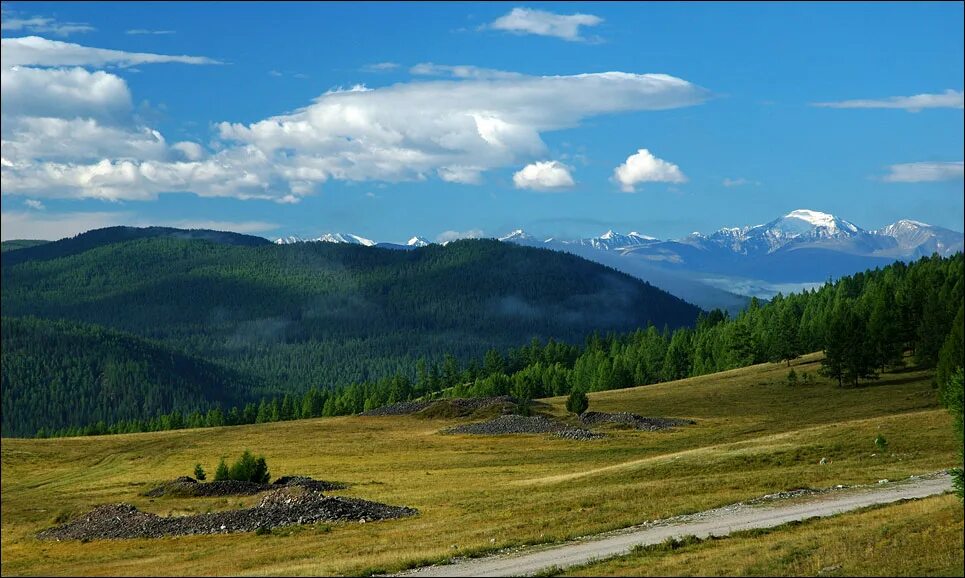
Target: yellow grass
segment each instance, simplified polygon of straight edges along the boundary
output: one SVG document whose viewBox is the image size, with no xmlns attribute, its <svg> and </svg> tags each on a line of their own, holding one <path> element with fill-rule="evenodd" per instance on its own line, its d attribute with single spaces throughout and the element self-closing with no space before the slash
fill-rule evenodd
<svg viewBox="0 0 965 578">
<path fill-rule="evenodd" d="M 939 406 L 927 372 L 909 371 L 885 375 L 872 387 L 844 391 L 823 380 L 812 386 L 785 386 L 786 367 L 767 364 L 699 378 L 590 395 L 591 410 L 636 412 L 643 415 L 693 418 L 698 425 L 651 433 L 611 428 L 609 439 L 582 442 L 537 435 L 489 437 L 440 435 L 437 431 L 460 420 L 410 417 L 343 417 L 250 426 L 71 439 L 2 441 L 2 574 L 116 574 L 351 574 L 395 570 L 456 555 L 476 554 L 514 545 L 557 541 L 683 513 L 694 512 L 785 489 L 865 483 L 939 470 L 956 464 L 950 417 Z M 273 475 L 300 474 L 353 484 L 338 494 L 419 508 L 416 518 L 363 524 L 331 524 L 279 530 L 268 536 L 249 534 L 90 542 L 41 542 L 33 536 L 60 516 L 84 513 L 97 504 L 125 501 L 158 514 L 177 514 L 238 507 L 258 499 L 149 499 L 139 495 L 155 483 L 190 473 L 198 461 L 211 471 L 222 454 L 232 458 L 247 448 L 266 456 Z M 796 363 L 795 371 L 816 374 L 819 356 L 810 355 Z M 879 432 L 890 441 L 889 453 L 878 456 L 872 441 Z M 549 400 L 556 414 L 564 415 L 564 398 Z"/>
<path fill-rule="evenodd" d="M 571 569 L 562 576 L 780 576 L 962 576 L 965 571 L 963 559 L 963 514 L 961 501 L 954 496 L 946 495 L 791 525 L 763 532 L 744 532 L 725 538 L 705 541 L 672 550 L 666 544 L 640 550 L 632 554 Z"/>
</svg>

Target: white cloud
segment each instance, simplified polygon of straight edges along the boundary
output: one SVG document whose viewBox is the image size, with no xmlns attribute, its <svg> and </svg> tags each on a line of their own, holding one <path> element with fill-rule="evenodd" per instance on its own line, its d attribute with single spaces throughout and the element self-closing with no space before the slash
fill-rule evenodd
<svg viewBox="0 0 965 578">
<path fill-rule="evenodd" d="M 541 191 L 548 191 L 559 190 L 571 187 L 575 184 L 567 166 L 557 161 L 546 161 L 529 164 L 513 175 L 513 182 L 517 188 Z"/>
<path fill-rule="evenodd" d="M 0 29 L 6 31 L 23 32 L 46 33 L 53 34 L 59 36 L 67 36 L 74 33 L 95 31 L 95 28 L 86 23 L 63 22 L 59 22 L 52 18 L 35 16 L 29 18 L 7 17 L 4 13 L 4 17 L 0 25 Z"/>
<path fill-rule="evenodd" d="M 889 166 L 890 173 L 882 179 L 887 182 L 928 182 L 962 180 L 965 173 L 963 161 L 956 162 L 923 162 L 896 164 Z"/>
<path fill-rule="evenodd" d="M 927 108 L 946 108 L 961 109 L 965 108 L 965 92 L 949 89 L 942 93 L 936 94 L 927 93 L 910 96 L 900 96 L 881 99 L 867 99 L 814 103 L 814 106 L 821 107 L 846 109 L 855 108 L 903 109 L 909 112 L 918 112 Z"/>
<path fill-rule="evenodd" d="M 580 27 L 585 26 L 590 27 L 599 25 L 604 20 L 598 16 L 587 14 L 580 14 L 562 15 L 544 11 L 517 7 L 507 14 L 490 23 L 489 28 L 521 34 L 530 34 L 555 37 L 570 41 L 586 40 L 581 35 Z"/>
<path fill-rule="evenodd" d="M 277 70 L 271 70 L 267 73 L 271 76 L 278 77 L 282 77 L 283 73 Z"/>
<path fill-rule="evenodd" d="M 362 70 L 368 72 L 383 72 L 393 70 L 400 66 L 398 63 L 386 61 L 387 62 L 380 62 L 366 65 L 362 67 Z"/>
<path fill-rule="evenodd" d="M 394 182 L 438 178 L 453 183 L 478 184 L 488 170 L 522 164 L 546 154 L 542 133 L 578 126 L 584 119 L 603 114 L 675 108 L 699 104 L 707 98 L 708 92 L 684 80 L 667 75 L 614 72 L 542 77 L 488 72 L 472 67 L 437 67 L 437 72 L 459 77 L 451 80 L 415 81 L 375 89 L 359 85 L 327 92 L 302 109 L 250 124 L 220 123 L 210 153 L 194 142 L 167 143 L 162 134 L 138 121 L 126 81 L 114 74 L 80 68 L 41 68 L 18 65 L 3 69 L 2 188 L 5 195 L 147 201 L 164 192 L 189 192 L 202 196 L 221 196 L 295 203 L 329 180 Z M 133 54 L 38 39 L 39 53 L 8 51 L 5 38 L 3 59 L 35 65 L 173 62 L 209 63 L 207 58 Z"/>
<path fill-rule="evenodd" d="M 638 152 L 628 157 L 625 162 L 617 167 L 614 171 L 614 178 L 624 192 L 635 192 L 635 186 L 640 183 L 651 182 L 684 183 L 687 179 L 678 166 L 656 157 L 648 149 L 639 149 Z"/>
<path fill-rule="evenodd" d="M 82 68 L 46 69 L 15 67 L 0 69 L 0 110 L 6 119 L 11 116 L 71 118 L 86 117 L 115 122 L 121 117 L 129 115 L 132 108 L 132 98 L 125 81 L 118 76 L 102 71 L 90 72 Z"/>
<path fill-rule="evenodd" d="M 163 30 L 141 29 L 130 29 L 125 31 L 125 34 L 130 35 L 171 35 L 177 32 L 173 30 Z"/>
<path fill-rule="evenodd" d="M 415 75 L 447 77 L 465 79 L 495 79 L 518 78 L 524 76 L 518 73 L 478 67 L 470 65 L 442 65 L 431 63 L 420 63 L 410 68 L 409 72 Z"/>
<path fill-rule="evenodd" d="M 445 243 L 461 239 L 476 239 L 484 237 L 484 232 L 479 229 L 470 229 L 472 230 L 462 231 L 448 230 L 437 235 L 435 241 L 438 243 Z"/>
<path fill-rule="evenodd" d="M 33 199 L 24 199 L 24 204 L 30 208 L 37 210 L 45 210 L 46 208 L 44 204 L 40 201 Z"/>
<path fill-rule="evenodd" d="M 2 49 L 0 56 L 0 64 L 4 68 L 19 66 L 40 66 L 44 67 L 67 66 L 85 66 L 98 67 L 112 65 L 124 67 L 152 63 L 176 63 L 200 65 L 219 64 L 216 60 L 206 57 L 179 55 L 164 55 L 149 53 L 138 53 L 90 47 L 33 36 L 17 38 L 3 38 L 0 42 Z"/>
<path fill-rule="evenodd" d="M 426 179 L 432 172 L 447 180 L 457 182 L 478 182 L 480 174 L 492 168 L 515 165 L 520 159 L 542 155 L 546 149 L 540 133 L 577 126 L 585 118 L 607 113 L 675 108 L 700 103 L 706 98 L 706 91 L 672 76 L 610 72 L 569 76 L 536 77 L 528 76 L 480 80 L 409 82 L 376 89 L 357 87 L 351 91 L 329 91 L 301 110 L 248 125 L 221 123 L 219 129 L 222 140 L 257 148 L 270 159 L 283 179 L 305 190 L 328 179 L 400 181 Z"/>
<path fill-rule="evenodd" d="M 760 185 L 760 182 L 755 180 L 750 180 L 743 177 L 731 178 L 727 178 L 725 177 L 722 182 L 723 186 L 730 188 L 743 186 L 750 185 Z"/>
</svg>

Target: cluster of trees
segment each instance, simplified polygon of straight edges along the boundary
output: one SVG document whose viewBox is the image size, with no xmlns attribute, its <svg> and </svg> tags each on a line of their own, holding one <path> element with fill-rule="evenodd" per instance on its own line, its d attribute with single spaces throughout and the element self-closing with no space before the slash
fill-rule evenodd
<svg viewBox="0 0 965 578">
<path fill-rule="evenodd" d="M 701 316 L 694 327 L 659 331 L 653 326 L 624 334 L 590 335 L 581 346 L 550 339 L 508 349 L 505 354 L 492 348 L 481 358 L 462 363 L 450 353 L 441 362 L 417 361 L 414 376 L 401 371 L 376 381 L 368 381 L 335 388 L 312 388 L 299 395 L 270 396 L 224 412 L 216 408 L 186 416 L 178 412 L 141 422 L 128 422 L 90 431 L 97 433 L 166 429 L 164 424 L 185 427 L 228 425 L 350 414 L 400 401 L 429 396 L 477 396 L 512 395 L 524 399 L 642 385 L 731 369 L 765 361 L 787 361 L 806 351 L 827 350 L 823 371 L 847 388 L 875 378 L 882 369 L 901 364 L 903 352 L 911 351 L 917 364 L 927 367 L 937 366 L 937 381 L 943 385 L 962 363 L 963 259 L 961 254 L 949 258 L 931 257 L 910 264 L 896 263 L 884 269 L 860 273 L 810 291 L 777 297 L 765 305 L 756 301 L 733 319 L 718 310 Z M 89 433 L 85 428 L 57 432 L 70 434 Z"/>
</svg>

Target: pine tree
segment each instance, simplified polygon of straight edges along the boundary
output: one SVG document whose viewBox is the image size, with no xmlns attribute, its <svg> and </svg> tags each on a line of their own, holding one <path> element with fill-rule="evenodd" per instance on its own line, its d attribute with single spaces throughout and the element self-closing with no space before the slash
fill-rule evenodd
<svg viewBox="0 0 965 578">
<path fill-rule="evenodd" d="M 581 390 L 576 389 L 570 394 L 567 400 L 566 407 L 569 412 L 577 415 L 581 415 L 588 409 L 589 403 L 587 395 Z"/>
</svg>

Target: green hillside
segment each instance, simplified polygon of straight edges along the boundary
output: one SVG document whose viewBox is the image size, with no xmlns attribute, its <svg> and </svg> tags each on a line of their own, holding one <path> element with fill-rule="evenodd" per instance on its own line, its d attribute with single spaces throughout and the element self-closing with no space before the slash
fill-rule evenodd
<svg viewBox="0 0 965 578">
<path fill-rule="evenodd" d="M 0 381 L 2 389 L 2 432 L 3 436 L 32 434 L 43 428 L 49 429 L 96 422 L 113 423 L 175 411 L 188 412 L 200 407 L 239 403 L 251 394 L 246 378 L 222 367 L 175 352 L 158 344 L 103 328 L 60 321 L 3 317 L 2 322 L 2 363 L 0 367 Z"/>
<path fill-rule="evenodd" d="M 50 241 L 42 240 L 38 240 L 19 239 L 15 240 L 3 241 L 0 245 L 0 253 L 5 253 L 9 251 L 13 251 L 41 245 L 48 243 Z"/>
</svg>

